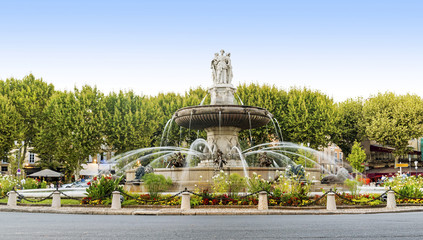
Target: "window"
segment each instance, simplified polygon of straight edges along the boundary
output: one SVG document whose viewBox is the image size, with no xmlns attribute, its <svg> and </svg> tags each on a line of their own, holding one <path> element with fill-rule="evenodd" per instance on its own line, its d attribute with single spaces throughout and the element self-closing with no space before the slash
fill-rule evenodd
<svg viewBox="0 0 423 240">
<path fill-rule="evenodd" d="M 5 155 L 1 161 L 3 163 L 8 163 L 8 157 L 6 156 Z"/>
<path fill-rule="evenodd" d="M 35 154 L 30 152 L 29 155 L 29 162 L 30 164 L 34 164 L 35 162 Z"/>
<path fill-rule="evenodd" d="M 1 169 L 2 172 L 7 172 L 8 171 L 8 167 L 6 166 L 2 166 Z"/>
</svg>

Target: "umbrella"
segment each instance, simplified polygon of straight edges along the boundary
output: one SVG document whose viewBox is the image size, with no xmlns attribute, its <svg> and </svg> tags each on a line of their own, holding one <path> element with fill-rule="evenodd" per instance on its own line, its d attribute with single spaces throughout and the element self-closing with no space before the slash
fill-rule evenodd
<svg viewBox="0 0 423 240">
<path fill-rule="evenodd" d="M 28 177 L 62 177 L 63 175 L 62 173 L 56 172 L 52 170 L 48 169 L 44 169 L 46 170 L 42 170 L 38 172 L 36 172 L 32 174 L 28 175 Z"/>
</svg>

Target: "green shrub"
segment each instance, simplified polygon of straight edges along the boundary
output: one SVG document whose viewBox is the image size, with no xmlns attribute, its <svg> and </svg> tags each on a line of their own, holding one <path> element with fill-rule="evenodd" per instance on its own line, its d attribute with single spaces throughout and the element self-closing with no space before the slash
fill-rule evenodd
<svg viewBox="0 0 423 240">
<path fill-rule="evenodd" d="M 404 196 L 399 196 L 397 197 L 402 199 L 406 196 L 412 198 L 419 198 L 423 197 L 423 194 L 420 189 L 423 187 L 423 177 L 421 176 L 415 177 L 417 176 L 406 177 L 400 176 L 402 175 L 398 175 L 394 177 L 393 177 L 392 181 L 387 181 L 383 184 L 386 188 L 391 187 L 391 188 L 399 193 Z"/>
<path fill-rule="evenodd" d="M 38 187 L 38 181 L 34 179 L 30 178 L 26 178 L 23 182 L 22 180 L 22 185 L 23 189 L 37 189 Z"/>
<path fill-rule="evenodd" d="M 358 181 L 350 179 L 346 179 L 344 182 L 344 184 L 348 187 L 350 192 L 351 192 L 351 195 L 356 196 L 358 195 L 359 191 L 358 189 L 359 183 Z"/>
<path fill-rule="evenodd" d="M 261 178 L 261 175 L 257 175 L 257 173 L 253 173 L 253 177 L 247 179 L 248 184 L 249 192 L 252 193 L 260 191 L 266 191 L 271 192 L 272 188 L 272 183 L 266 180 Z"/>
<path fill-rule="evenodd" d="M 4 196 L 10 191 L 17 185 L 18 185 L 18 181 L 15 177 L 7 175 L 0 175 L 0 196 Z"/>
<path fill-rule="evenodd" d="M 235 196 L 244 189 L 245 189 L 246 185 L 246 181 L 245 178 L 236 173 L 233 173 L 229 175 L 228 182 L 227 187 L 228 185 L 227 191 L 230 196 Z"/>
<path fill-rule="evenodd" d="M 156 198 L 160 195 L 158 194 L 165 191 L 172 185 L 172 181 L 170 177 L 166 178 L 163 175 L 151 173 L 147 173 L 149 174 L 144 175 L 142 179 L 143 179 L 145 186 L 146 186 L 151 197 Z"/>
<path fill-rule="evenodd" d="M 106 199 L 110 197 L 113 191 L 117 190 L 119 191 L 123 191 L 123 187 L 118 185 L 122 178 L 113 179 L 111 176 L 101 176 L 100 178 L 94 177 L 93 181 L 89 182 L 88 183 L 89 186 L 86 190 L 88 194 L 87 198 L 91 200 L 101 200 Z"/>
</svg>

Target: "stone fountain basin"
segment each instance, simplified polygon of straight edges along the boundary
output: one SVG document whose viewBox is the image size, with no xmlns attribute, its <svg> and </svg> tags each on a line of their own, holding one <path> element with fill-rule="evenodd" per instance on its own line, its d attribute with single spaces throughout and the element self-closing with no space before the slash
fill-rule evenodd
<svg viewBox="0 0 423 240">
<path fill-rule="evenodd" d="M 205 105 L 201 106 L 193 106 L 182 108 L 176 111 L 174 117 L 175 122 L 180 126 L 191 129 L 200 130 L 213 127 L 236 127 L 242 130 L 261 127 L 269 123 L 271 117 L 273 117 L 270 112 L 263 108 L 250 106 L 238 105 Z"/>
</svg>

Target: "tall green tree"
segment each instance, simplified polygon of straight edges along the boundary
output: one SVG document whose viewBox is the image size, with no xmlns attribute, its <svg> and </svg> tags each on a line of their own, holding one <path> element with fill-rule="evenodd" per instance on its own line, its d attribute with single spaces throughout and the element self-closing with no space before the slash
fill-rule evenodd
<svg viewBox="0 0 423 240">
<path fill-rule="evenodd" d="M 96 87 L 84 86 L 80 90 L 75 88 L 74 92 L 67 92 L 59 93 L 53 96 L 46 109 L 45 113 L 49 120 L 41 129 L 37 141 L 36 152 L 42 155 L 43 159 L 58 160 L 66 170 L 67 177 L 73 174 L 78 175 L 82 164 L 86 163 L 88 157 L 101 151 L 101 147 L 104 142 L 104 114 L 105 110 L 103 98 L 103 94 L 98 91 Z M 47 153 L 50 157 L 46 156 Z"/>
<path fill-rule="evenodd" d="M 364 150 L 362 148 L 359 142 L 355 141 L 352 147 L 352 148 L 351 152 L 346 159 L 348 159 L 347 160 L 356 172 L 363 172 L 364 170 L 364 166 L 362 165 L 366 159 L 366 154 Z"/>
<path fill-rule="evenodd" d="M 335 106 L 333 100 L 326 95 L 318 91 L 309 90 L 305 88 L 301 89 L 293 88 L 288 93 L 288 100 L 284 115 L 283 116 L 281 125 L 283 125 L 284 139 L 292 142 L 308 144 L 315 149 L 327 146 L 333 139 L 333 137 L 336 132 L 336 127 L 337 115 Z"/>
<path fill-rule="evenodd" d="M 37 79 L 31 74 L 20 80 L 12 78 L 0 82 L 0 94 L 7 96 L 10 100 L 21 117 L 22 121 L 22 134 L 20 139 L 14 139 L 19 141 L 24 140 L 24 145 L 21 158 L 22 160 L 25 155 L 28 147 L 32 146 L 35 137 L 38 132 L 38 126 L 43 124 L 45 117 L 43 111 L 54 92 L 54 87 L 52 84 L 48 84 L 41 79 Z"/>
<path fill-rule="evenodd" d="M 337 131 L 335 132 L 333 141 L 336 145 L 340 147 L 345 157 L 350 153 L 355 141 L 361 142 L 364 136 L 363 117 L 363 101 L 360 97 L 356 99 L 349 99 L 341 103 L 337 104 L 337 111 L 338 115 L 336 123 L 336 127 Z"/>
<path fill-rule="evenodd" d="M 152 144 L 152 136 L 157 130 L 159 124 L 158 120 L 161 116 L 161 113 L 157 111 L 157 107 L 153 101 L 150 101 L 148 97 L 143 97 L 135 95 L 132 91 L 126 92 L 120 91 L 118 94 L 114 93 L 109 94 L 105 99 L 105 103 L 107 111 L 105 115 L 106 123 L 105 133 L 107 145 L 111 148 L 110 150 L 115 151 L 117 154 L 139 148 L 150 147 Z"/>
<path fill-rule="evenodd" d="M 21 133 L 20 129 L 21 125 L 21 118 L 19 114 L 10 100 L 5 96 L 0 95 L 0 160 L 8 157 L 9 153 L 14 147 L 14 141 L 20 138 Z"/>
<path fill-rule="evenodd" d="M 421 98 L 416 95 L 398 95 L 388 92 L 383 94 L 381 93 L 367 100 L 363 107 L 363 111 L 365 123 L 365 130 L 366 134 L 370 140 L 373 140 L 383 145 L 387 145 L 396 149 L 393 152 L 397 162 L 400 157 L 408 154 L 410 150 L 408 146 L 410 140 L 423 136 L 423 103 Z"/>
<path fill-rule="evenodd" d="M 251 84 L 250 85 L 242 84 L 237 87 L 237 95 L 242 101 L 244 105 L 261 107 L 267 109 L 273 116 L 274 120 L 270 121 L 268 125 L 255 129 L 251 129 L 251 137 L 254 145 L 255 145 L 276 140 L 282 140 L 285 136 L 286 132 L 282 130 L 282 136 L 279 136 L 279 123 L 283 128 L 283 119 L 285 118 L 287 102 L 287 93 L 283 90 L 281 90 L 274 86 Z M 240 132 L 240 139 L 249 142 L 248 146 L 251 146 L 250 139 L 250 133 L 249 129 L 244 131 Z"/>
</svg>

